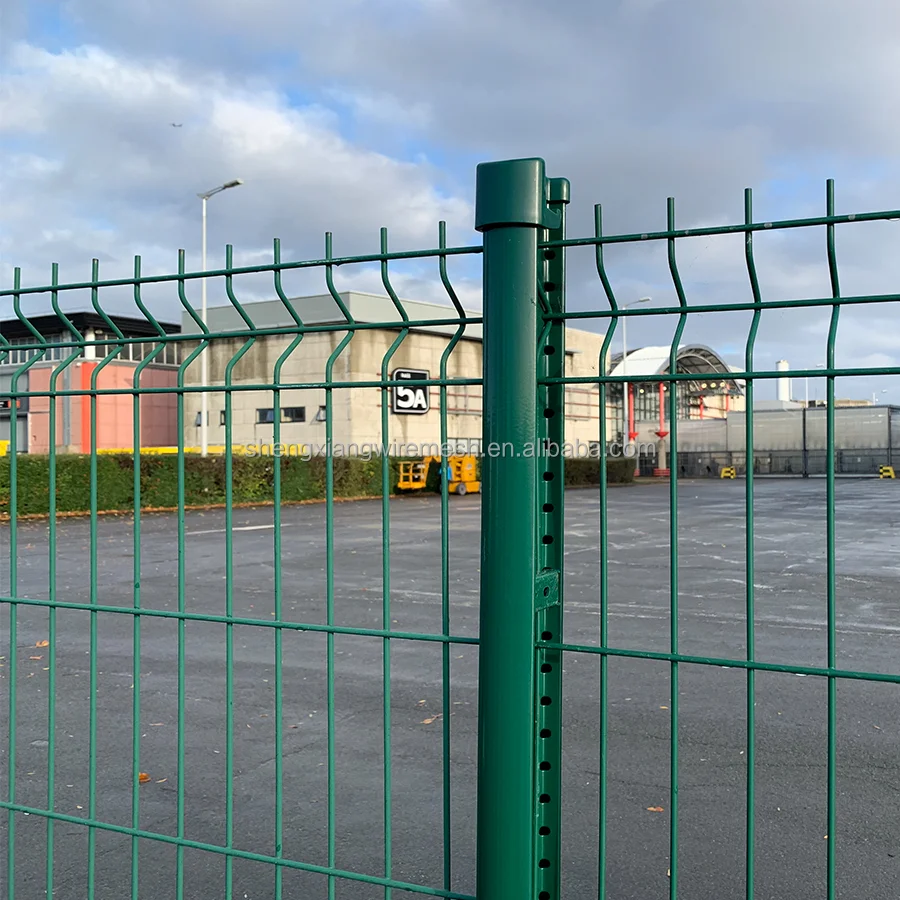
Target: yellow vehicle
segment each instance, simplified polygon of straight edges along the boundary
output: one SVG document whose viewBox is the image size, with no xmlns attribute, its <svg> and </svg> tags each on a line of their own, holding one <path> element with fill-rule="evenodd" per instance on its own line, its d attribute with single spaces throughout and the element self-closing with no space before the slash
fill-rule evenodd
<svg viewBox="0 0 900 900">
<path fill-rule="evenodd" d="M 480 493 L 481 484 L 477 479 L 477 470 L 475 457 L 470 455 L 447 457 L 446 473 L 448 477 L 448 491 L 461 496 L 470 492 Z M 430 456 L 421 461 L 400 462 L 398 488 L 405 490 L 419 490 L 425 487 L 431 463 L 441 465 L 441 457 Z"/>
</svg>

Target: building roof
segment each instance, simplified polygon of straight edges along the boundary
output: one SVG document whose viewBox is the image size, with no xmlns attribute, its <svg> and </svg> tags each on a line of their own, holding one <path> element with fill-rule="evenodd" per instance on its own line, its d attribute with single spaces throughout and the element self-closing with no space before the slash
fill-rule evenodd
<svg viewBox="0 0 900 900">
<path fill-rule="evenodd" d="M 337 294 L 357 324 L 384 323 L 386 327 L 403 327 L 404 321 L 390 297 L 354 291 L 343 291 Z M 348 321 L 330 293 L 288 298 L 301 320 L 307 325 L 339 324 Z M 265 329 L 293 326 L 296 322 L 280 299 L 243 303 L 244 309 L 256 327 Z M 452 306 L 420 301 L 401 300 L 401 304 L 410 321 L 425 323 L 458 319 L 458 311 Z M 243 331 L 248 327 L 235 308 L 230 303 L 208 307 L 207 324 L 212 332 Z M 459 329 L 457 324 L 422 324 L 412 330 L 452 335 Z M 482 340 L 482 324 L 466 325 L 465 338 Z M 197 326 L 186 312 L 182 315 L 183 329 L 193 331 Z M 466 311 L 466 317 L 480 317 L 480 313 Z"/>
<path fill-rule="evenodd" d="M 381 324 L 386 328 L 399 329 L 405 325 L 395 305 L 388 296 L 355 291 L 342 291 L 337 294 L 357 324 Z M 400 298 L 400 302 L 410 321 L 421 323 L 412 327 L 411 331 L 452 336 L 458 331 L 458 311 L 451 305 Z M 346 318 L 330 293 L 287 298 L 305 325 L 329 325 L 346 323 Z M 256 328 L 289 328 L 295 325 L 295 320 L 279 299 L 241 304 Z M 231 303 L 208 307 L 206 322 L 211 332 L 246 332 L 248 326 Z M 484 335 L 481 322 L 465 325 L 463 339 L 481 341 Z M 182 327 L 185 332 L 194 333 L 196 324 L 186 311 L 182 315 Z M 465 318 L 482 318 L 482 311 L 464 310 Z"/>
<path fill-rule="evenodd" d="M 110 320 L 125 334 L 130 337 L 150 337 L 158 333 L 154 326 L 144 318 L 128 317 L 109 315 Z M 93 311 L 68 312 L 63 310 L 65 316 L 82 335 L 88 329 L 108 331 L 109 327 L 103 317 Z M 42 335 L 49 336 L 61 334 L 65 326 L 63 321 L 58 316 L 51 314 L 27 318 L 28 323 Z M 34 338 L 33 332 L 17 317 L 0 321 L 0 335 L 7 339 L 24 338 Z M 160 325 L 166 333 L 178 333 L 182 330 L 179 324 L 159 321 Z"/>
<path fill-rule="evenodd" d="M 707 377 L 719 374 L 729 374 L 734 370 L 715 351 L 704 345 L 695 344 L 678 347 L 676 357 L 676 373 L 695 373 L 699 376 L 708 376 L 687 382 L 693 390 L 720 393 L 726 389 L 733 393 L 742 393 L 743 382 L 735 378 L 717 379 Z M 625 361 L 621 352 L 612 356 L 610 377 L 624 376 L 645 377 L 667 374 L 669 370 L 671 347 L 665 345 L 638 348 L 629 352 Z"/>
</svg>

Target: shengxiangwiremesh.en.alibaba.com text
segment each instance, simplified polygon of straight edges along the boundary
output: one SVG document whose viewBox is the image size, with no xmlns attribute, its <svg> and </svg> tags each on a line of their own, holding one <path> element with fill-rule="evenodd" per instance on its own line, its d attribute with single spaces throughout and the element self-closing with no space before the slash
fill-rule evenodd
<svg viewBox="0 0 900 900">
<path fill-rule="evenodd" d="M 244 456 L 298 457 L 304 459 L 319 457 L 340 457 L 368 459 L 384 457 L 407 458 L 448 457 L 460 455 L 495 458 L 562 458 L 600 459 L 600 443 L 577 441 L 560 444 L 548 441 L 528 442 L 518 445 L 511 442 L 481 444 L 477 441 L 453 443 L 395 443 L 387 444 L 362 442 L 358 443 L 280 443 L 266 444 L 258 442 L 246 444 Z M 607 445 L 606 456 L 629 458 L 657 455 L 656 443 L 634 442 L 624 444 L 613 442 Z"/>
</svg>

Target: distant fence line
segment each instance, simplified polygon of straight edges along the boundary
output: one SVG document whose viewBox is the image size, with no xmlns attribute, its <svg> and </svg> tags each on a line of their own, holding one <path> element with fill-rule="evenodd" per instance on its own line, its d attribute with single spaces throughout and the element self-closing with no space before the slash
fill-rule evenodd
<svg viewBox="0 0 900 900">
<path fill-rule="evenodd" d="M 825 475 L 827 468 L 826 408 L 821 407 L 796 409 L 758 410 L 753 412 L 754 444 L 752 455 L 752 471 L 758 475 L 792 475 L 804 477 Z M 900 466 L 900 408 L 887 405 L 858 407 L 838 407 L 834 409 L 835 473 L 841 475 L 878 475 L 881 466 Z M 723 468 L 733 467 L 739 476 L 747 472 L 746 412 L 731 412 L 727 419 L 684 421 L 678 425 L 677 469 L 678 475 L 718 477 Z M 641 474 L 652 474 L 655 461 L 649 457 L 640 461 Z"/>
</svg>

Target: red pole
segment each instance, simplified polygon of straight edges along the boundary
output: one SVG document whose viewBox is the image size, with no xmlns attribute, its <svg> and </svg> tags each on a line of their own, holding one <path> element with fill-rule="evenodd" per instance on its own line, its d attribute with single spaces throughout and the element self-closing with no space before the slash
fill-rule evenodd
<svg viewBox="0 0 900 900">
<path fill-rule="evenodd" d="M 665 430 L 665 419 L 664 396 L 664 386 L 662 382 L 659 385 L 659 430 L 657 433 L 660 437 L 664 437 L 667 433 Z"/>
<path fill-rule="evenodd" d="M 634 400 L 633 385 L 629 385 L 628 402 L 628 426 L 629 440 L 633 441 L 637 437 L 637 433 L 635 429 L 634 418 Z"/>
<path fill-rule="evenodd" d="M 656 433 L 660 440 L 661 445 L 664 438 L 667 436 L 668 432 L 665 428 L 664 384 L 660 381 L 659 388 L 659 429 Z M 654 470 L 654 475 L 664 476 L 669 474 L 669 468 L 658 468 Z"/>
</svg>

